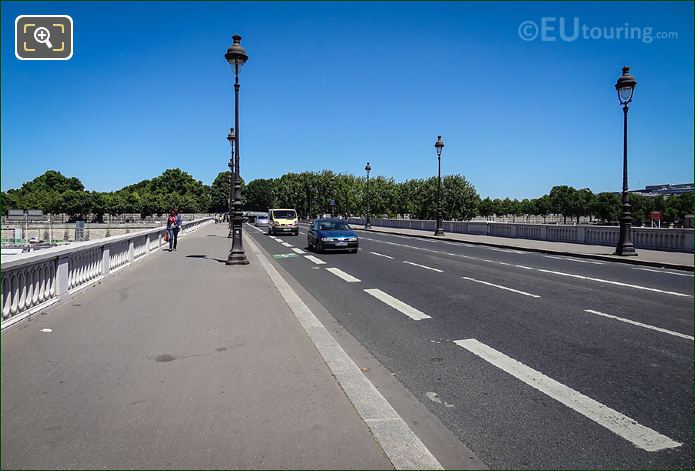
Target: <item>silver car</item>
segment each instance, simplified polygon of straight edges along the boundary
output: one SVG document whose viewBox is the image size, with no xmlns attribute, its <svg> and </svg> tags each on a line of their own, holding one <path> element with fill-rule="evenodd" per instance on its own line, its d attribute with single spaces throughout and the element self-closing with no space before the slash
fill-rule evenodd
<svg viewBox="0 0 695 471">
<path fill-rule="evenodd" d="M 260 227 L 266 227 L 268 226 L 269 218 L 267 215 L 260 215 L 262 216 L 257 216 L 255 222 L 255 226 Z"/>
</svg>

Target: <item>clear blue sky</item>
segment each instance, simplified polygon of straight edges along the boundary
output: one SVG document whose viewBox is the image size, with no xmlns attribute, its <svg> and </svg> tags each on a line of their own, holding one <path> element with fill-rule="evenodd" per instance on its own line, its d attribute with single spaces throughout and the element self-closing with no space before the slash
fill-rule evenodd
<svg viewBox="0 0 695 471">
<path fill-rule="evenodd" d="M 311 3 L 243 2 L 74 3 L 2 2 L 2 189 L 15 188 L 51 168 L 81 179 L 88 190 L 109 191 L 158 175 L 166 168 L 179 167 L 208 184 L 226 168 L 230 150 L 225 136 L 233 122 L 232 72 L 223 55 L 237 32 L 251 57 L 241 73 L 241 176 L 247 181 L 292 172 L 330 170 L 361 175 L 368 160 L 375 174 L 393 178 L 397 181 L 437 175 L 434 141 L 440 133 L 445 139 L 442 174 L 463 173 L 483 197 L 537 198 L 558 183 L 599 191 L 619 191 L 622 183 L 622 113 L 613 87 L 623 65 L 630 65 L 638 83 L 630 113 L 630 186 L 693 182 L 693 55 L 693 3 L 603 3 L 479 3 L 465 2 Z M 74 57 L 67 61 L 20 61 L 14 57 L 14 20 L 19 14 L 69 14 L 74 20 Z M 540 26 L 542 17 L 565 18 L 570 34 L 575 16 L 587 28 L 651 27 L 653 41 L 580 37 L 571 42 L 560 40 L 557 30 L 545 32 L 557 41 L 523 41 L 518 26 L 527 19 Z M 656 32 L 676 32 L 677 38 L 655 39 Z"/>
</svg>

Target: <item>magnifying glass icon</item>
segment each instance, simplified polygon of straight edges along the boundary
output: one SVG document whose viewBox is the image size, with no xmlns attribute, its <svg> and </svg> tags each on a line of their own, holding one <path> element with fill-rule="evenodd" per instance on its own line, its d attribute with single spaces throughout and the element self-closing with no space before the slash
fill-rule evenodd
<svg viewBox="0 0 695 471">
<path fill-rule="evenodd" d="M 52 44 L 50 41 L 50 31 L 45 27 L 37 27 L 34 32 L 34 38 L 37 42 L 45 44 L 49 49 L 52 49 Z"/>
</svg>

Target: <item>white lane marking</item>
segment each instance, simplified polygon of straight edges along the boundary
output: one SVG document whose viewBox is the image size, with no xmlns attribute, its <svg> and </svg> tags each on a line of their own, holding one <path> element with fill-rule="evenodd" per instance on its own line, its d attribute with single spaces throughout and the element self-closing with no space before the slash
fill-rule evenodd
<svg viewBox="0 0 695 471">
<path fill-rule="evenodd" d="M 371 253 L 378 256 L 383 257 L 390 259 L 394 259 L 392 258 L 394 257 L 386 255 L 375 252 L 369 252 Z"/>
<path fill-rule="evenodd" d="M 460 242 L 457 242 L 441 241 L 441 243 L 449 245 L 459 246 L 472 247 L 478 247 L 477 245 Z"/>
<path fill-rule="evenodd" d="M 52 331 L 52 329 L 48 328 L 43 328 L 45 329 L 41 329 L 41 332 L 47 333 L 51 333 Z"/>
<path fill-rule="evenodd" d="M 432 317 L 403 302 L 378 289 L 365 289 L 364 291 L 388 305 L 415 320 L 430 319 Z"/>
<path fill-rule="evenodd" d="M 612 315 L 589 309 L 585 309 L 584 311 L 590 313 L 601 316 L 617 320 L 649 329 L 657 331 L 671 335 L 691 340 L 695 340 L 693 336 L 691 336 L 673 331 L 643 323 L 628 319 Z"/>
<path fill-rule="evenodd" d="M 310 255 L 305 255 L 305 258 L 311 261 L 316 264 L 325 264 L 326 262 L 314 256 Z"/>
<path fill-rule="evenodd" d="M 513 265 L 520 268 L 536 270 L 544 273 L 557 274 L 557 275 L 570 277 L 603 283 L 643 290 L 683 297 L 690 297 L 692 295 L 675 292 L 640 286 L 631 284 L 608 280 L 566 273 L 543 269 L 527 267 L 519 265 Z"/>
<path fill-rule="evenodd" d="M 299 254 L 301 254 L 305 253 L 304 251 L 298 248 L 292 248 L 293 251 Z"/>
<path fill-rule="evenodd" d="M 247 224 L 247 226 L 252 228 L 258 231 L 259 232 L 264 233 L 262 232 L 265 232 L 260 229 L 256 227 L 249 224 Z"/>
<path fill-rule="evenodd" d="M 337 268 L 327 268 L 325 269 L 342 279 L 348 282 L 359 282 L 362 281 L 352 276 Z"/>
<path fill-rule="evenodd" d="M 533 270 L 545 273 L 556 274 L 562 276 L 572 277 L 585 280 L 616 285 L 636 289 L 649 291 L 683 297 L 692 297 L 692 295 L 668 291 L 647 287 L 614 281 L 578 275 L 537 268 L 493 260 L 485 259 L 461 254 L 457 254 L 442 252 L 444 254 L 488 263 L 499 264 L 529 270 Z M 420 250 L 424 250 L 424 249 L 412 246 L 385 241 L 381 241 L 375 239 L 375 241 L 387 244 L 400 246 L 412 249 Z"/>
<path fill-rule="evenodd" d="M 483 281 L 467 277 L 461 277 L 464 279 L 478 283 L 484 284 L 490 286 L 496 287 L 505 290 L 528 296 L 535 298 L 539 298 L 542 296 L 532 294 L 527 292 L 517 290 L 503 286 Z"/>
<path fill-rule="evenodd" d="M 502 252 L 520 254 L 527 254 L 528 252 L 519 251 L 515 250 L 507 249 L 495 248 L 497 247 L 482 246 L 490 250 Z"/>
<path fill-rule="evenodd" d="M 292 247 L 292 245 L 286 242 L 281 242 L 281 246 L 282 245 L 286 247 Z"/>
<path fill-rule="evenodd" d="M 639 270 L 647 271 L 651 272 L 667 274 L 681 276 L 693 277 L 693 273 L 681 273 L 663 270 L 644 268 L 634 268 L 632 269 Z"/>
<path fill-rule="evenodd" d="M 601 262 L 586 260 L 582 260 L 569 257 L 565 257 L 555 256 L 544 255 L 545 258 L 549 258 L 553 259 L 571 261 L 582 263 L 594 264 L 599 265 L 603 265 L 607 264 L 605 262 Z"/>
<path fill-rule="evenodd" d="M 667 437 L 604 405 L 568 387 L 475 339 L 466 339 L 453 342 L 480 357 L 509 374 L 558 401 L 632 443 L 641 449 L 652 452 L 681 446 L 681 443 L 676 442 Z"/>
<path fill-rule="evenodd" d="M 378 390 L 369 380 L 324 326 L 277 271 L 250 238 L 249 245 L 280 294 L 316 348 L 355 408 L 368 427 L 383 450 L 396 469 L 443 469 L 443 467 Z"/>
<path fill-rule="evenodd" d="M 403 263 L 405 263 L 411 265 L 420 267 L 426 269 L 441 273 L 443 272 L 442 270 L 434 268 L 419 264 L 407 261 L 403 261 Z"/>
</svg>

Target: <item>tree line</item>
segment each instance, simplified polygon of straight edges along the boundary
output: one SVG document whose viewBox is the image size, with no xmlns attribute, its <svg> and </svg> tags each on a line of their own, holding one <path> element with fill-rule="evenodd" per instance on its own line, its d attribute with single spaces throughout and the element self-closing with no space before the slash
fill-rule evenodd
<svg viewBox="0 0 695 471">
<path fill-rule="evenodd" d="M 19 188 L 1 193 L 4 214 L 9 209 L 40 209 L 49 214 L 65 214 L 74 219 L 90 218 L 102 222 L 105 215 L 138 214 L 142 217 L 165 214 L 173 207 L 184 213 L 216 213 L 228 211 L 230 171 L 220 172 L 210 187 L 180 169 L 168 169 L 159 176 L 110 192 L 85 191 L 83 184 L 76 177 L 66 177 L 52 169 Z M 339 174 L 327 170 L 320 172 L 288 173 L 278 178 L 252 180 L 247 185 L 242 181 L 242 209 L 250 211 L 265 211 L 274 207 L 295 208 L 304 219 L 326 213 L 353 216 L 365 215 L 368 204 L 371 214 L 377 217 L 394 217 L 398 215 L 418 219 L 435 219 L 437 210 L 437 178 L 412 179 L 401 182 L 381 176 L 368 179 L 348 174 Z M 620 215 L 620 194 L 607 192 L 595 194 L 588 188 L 578 189 L 563 185 L 553 187 L 548 194 L 532 199 L 481 199 L 475 188 L 463 175 L 443 175 L 441 189 L 442 215 L 445 220 L 469 220 L 474 217 L 505 216 L 523 223 L 528 216 L 562 215 L 565 221 L 578 221 L 582 216 L 601 223 L 618 222 Z M 693 192 L 675 196 L 648 196 L 630 194 L 634 223 L 638 225 L 648 222 L 649 211 L 662 211 L 662 223 L 681 223 L 686 214 L 692 214 L 695 201 Z"/>
</svg>

